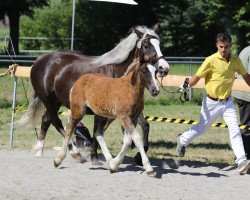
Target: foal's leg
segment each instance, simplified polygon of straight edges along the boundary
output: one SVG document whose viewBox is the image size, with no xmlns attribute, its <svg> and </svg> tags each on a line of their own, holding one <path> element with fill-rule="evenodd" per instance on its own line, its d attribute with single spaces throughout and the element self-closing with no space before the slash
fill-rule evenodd
<svg viewBox="0 0 250 200">
<path fill-rule="evenodd" d="M 107 118 L 96 115 L 94 115 L 94 120 L 93 141 L 90 155 L 93 164 L 100 164 L 99 160 L 98 159 L 97 149 L 98 147 L 98 142 L 96 138 L 99 134 L 100 135 L 103 137 L 104 132 L 107 128 L 109 125 L 113 120 L 111 120 Z M 110 157 L 109 155 L 106 156 Z"/>
<path fill-rule="evenodd" d="M 128 149 L 132 142 L 131 135 L 125 131 L 124 132 L 123 145 L 121 150 L 117 156 L 108 162 L 108 163 L 110 167 L 110 172 L 112 173 L 116 171 L 121 163 L 123 162 L 127 149 Z"/>
<path fill-rule="evenodd" d="M 131 137 L 133 141 L 138 149 L 141 155 L 142 159 L 142 163 L 144 168 L 149 176 L 155 176 L 154 170 L 150 164 L 149 160 L 144 149 L 142 139 L 140 135 L 137 131 L 135 127 L 136 123 L 131 123 L 129 119 L 125 119 L 127 120 L 120 121 L 122 122 L 125 129 L 127 131 L 131 134 Z"/>
<path fill-rule="evenodd" d="M 145 119 L 143 115 L 143 113 L 141 113 L 138 119 L 138 123 L 141 127 L 143 132 L 143 144 L 145 152 L 147 152 L 149 147 L 148 136 L 149 138 L 149 131 L 150 127 L 148 122 Z M 138 165 L 142 166 L 142 159 L 140 153 L 138 152 L 134 158 L 137 165 Z"/>
<path fill-rule="evenodd" d="M 71 118 L 69 123 L 67 124 L 65 137 L 64 140 L 62 149 L 58 154 L 56 158 L 54 160 L 54 166 L 57 167 L 60 165 L 65 158 L 66 156 L 68 145 L 73 133 L 74 129 L 76 125 L 79 121 L 80 120 L 76 120 L 72 118 Z"/>
<path fill-rule="evenodd" d="M 134 142 L 136 146 L 139 150 L 140 154 L 141 154 L 143 166 L 149 176 L 155 176 L 155 174 L 153 169 L 151 165 L 150 164 L 149 160 L 143 147 L 143 144 L 141 136 L 140 136 L 136 130 L 135 128 L 134 130 L 131 134 L 132 139 Z"/>
<path fill-rule="evenodd" d="M 98 142 L 100 146 L 104 156 L 107 162 L 112 159 L 112 156 L 108 149 L 103 136 L 104 132 L 104 128 L 107 121 L 107 118 L 106 118 L 99 116 L 95 115 L 95 120 L 94 133 L 94 137 Z M 92 151 L 91 153 L 93 153 Z"/>
</svg>

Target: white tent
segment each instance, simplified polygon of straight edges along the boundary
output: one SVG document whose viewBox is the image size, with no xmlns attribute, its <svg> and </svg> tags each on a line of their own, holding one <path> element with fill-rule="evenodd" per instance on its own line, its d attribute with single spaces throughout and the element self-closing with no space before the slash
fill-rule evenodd
<svg viewBox="0 0 250 200">
<path fill-rule="evenodd" d="M 72 24 L 71 39 L 71 50 L 73 50 L 74 44 L 74 25 L 75 9 L 75 0 L 73 0 L 72 16 Z M 133 5 L 137 5 L 137 3 L 135 1 L 131 0 L 88 0 L 91 1 L 100 1 L 105 2 L 118 3 L 129 4 Z"/>
</svg>

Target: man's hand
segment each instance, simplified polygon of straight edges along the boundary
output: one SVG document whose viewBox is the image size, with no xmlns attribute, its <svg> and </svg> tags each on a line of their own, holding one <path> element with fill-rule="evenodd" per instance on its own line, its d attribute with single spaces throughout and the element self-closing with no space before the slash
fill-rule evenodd
<svg viewBox="0 0 250 200">
<path fill-rule="evenodd" d="M 190 91 L 191 89 L 192 88 L 188 85 L 185 85 L 185 83 L 183 84 L 179 87 L 179 92 L 183 93 L 186 92 Z"/>
</svg>

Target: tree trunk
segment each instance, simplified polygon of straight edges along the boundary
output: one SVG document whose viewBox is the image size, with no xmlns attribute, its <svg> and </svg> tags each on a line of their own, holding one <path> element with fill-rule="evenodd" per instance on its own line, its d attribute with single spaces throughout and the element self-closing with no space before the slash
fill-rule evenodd
<svg viewBox="0 0 250 200">
<path fill-rule="evenodd" d="M 8 47 L 7 47 L 10 54 L 14 54 L 15 51 L 15 54 L 19 54 L 19 26 L 20 14 L 14 10 L 12 10 L 7 13 L 9 20 L 10 35 L 12 43 L 13 43 L 14 53 L 13 51 L 11 42 L 9 42 Z"/>
</svg>

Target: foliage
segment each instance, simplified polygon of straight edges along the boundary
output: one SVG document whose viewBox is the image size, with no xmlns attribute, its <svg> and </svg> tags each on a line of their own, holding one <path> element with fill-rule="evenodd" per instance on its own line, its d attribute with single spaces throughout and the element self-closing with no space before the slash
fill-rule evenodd
<svg viewBox="0 0 250 200">
<path fill-rule="evenodd" d="M 245 0 L 240 1 L 228 0 L 223 1 L 217 0 L 181 0 L 177 1 L 173 0 L 157 0 L 137 0 L 138 6 L 102 2 L 84 1 L 78 0 L 76 3 L 75 26 L 75 38 L 82 38 L 74 41 L 74 49 L 81 51 L 85 54 L 98 55 L 108 51 L 123 37 L 127 35 L 130 28 L 137 24 L 151 26 L 157 22 L 161 22 L 162 29 L 160 35 L 164 55 L 171 56 L 207 56 L 215 51 L 215 38 L 218 33 L 226 31 L 233 35 L 234 40 L 239 45 L 235 47 L 238 52 L 250 43 L 250 27 L 249 20 L 250 10 L 249 1 Z M 44 9 L 35 9 L 34 21 L 23 18 L 21 32 L 22 36 L 70 38 L 71 29 L 71 20 L 72 2 L 68 0 L 56 0 L 51 2 L 50 5 Z M 69 41 L 55 40 L 51 40 L 48 42 L 34 41 L 24 44 L 29 48 L 40 48 L 42 49 L 49 48 L 57 50 L 69 49 Z"/>
<path fill-rule="evenodd" d="M 22 15 L 26 15 L 32 17 L 33 13 L 33 9 L 36 7 L 41 7 L 45 5 L 47 5 L 47 0 L 1 0 L 0 3 L 0 20 L 4 20 L 5 19 L 5 15 L 7 15 L 9 19 L 10 35 L 10 36 L 12 40 L 14 49 L 17 54 L 19 53 L 19 24 L 20 16 Z M 9 53 L 11 49 L 11 46 L 9 46 Z"/>
<path fill-rule="evenodd" d="M 69 49 L 70 45 L 70 39 L 69 41 L 71 30 L 71 16 L 72 10 L 67 8 L 72 8 L 71 1 L 67 0 L 63 1 L 59 0 L 54 0 L 56 1 L 52 1 L 47 9 L 35 9 L 35 13 L 32 19 L 27 17 L 23 17 L 21 25 L 21 36 L 32 37 L 53 38 L 50 40 L 24 40 L 22 43 L 25 49 L 43 49 L 41 50 L 51 49 L 62 50 Z M 65 40 L 62 38 L 69 38 Z"/>
</svg>

